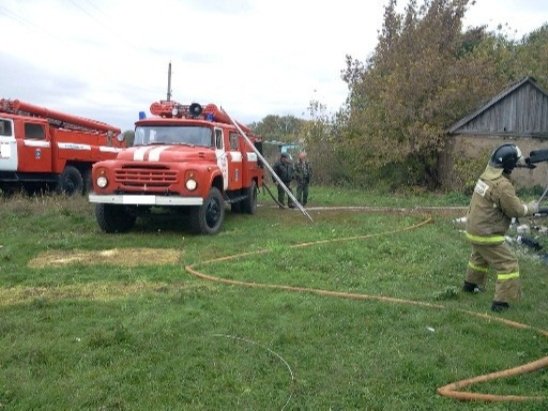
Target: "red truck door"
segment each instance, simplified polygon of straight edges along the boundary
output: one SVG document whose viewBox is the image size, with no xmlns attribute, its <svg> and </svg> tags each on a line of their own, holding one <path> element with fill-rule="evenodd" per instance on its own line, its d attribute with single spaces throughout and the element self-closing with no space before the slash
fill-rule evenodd
<svg viewBox="0 0 548 411">
<path fill-rule="evenodd" d="M 51 172 L 52 164 L 52 143 L 50 140 L 47 128 L 45 123 L 38 122 L 30 120 L 25 120 L 17 124 L 16 131 L 19 135 L 23 137 L 18 139 L 18 158 L 19 160 L 18 171 L 23 172 Z"/>
<path fill-rule="evenodd" d="M 215 151 L 217 160 L 217 164 L 221 171 L 223 176 L 223 189 L 228 190 L 229 172 L 227 154 L 224 141 L 223 129 L 217 127 L 214 129 L 215 137 Z"/>
<path fill-rule="evenodd" d="M 232 130 L 229 134 L 229 190 L 241 189 L 242 185 L 242 153 L 240 149 L 240 137 L 238 133 Z"/>
</svg>

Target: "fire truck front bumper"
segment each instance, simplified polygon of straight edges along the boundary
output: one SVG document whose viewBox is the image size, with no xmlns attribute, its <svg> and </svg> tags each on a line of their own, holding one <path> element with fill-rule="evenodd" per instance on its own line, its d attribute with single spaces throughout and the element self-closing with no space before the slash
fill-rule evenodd
<svg viewBox="0 0 548 411">
<path fill-rule="evenodd" d="M 89 201 L 92 203 L 115 204 L 124 205 L 139 205 L 162 206 L 201 206 L 204 200 L 200 197 L 186 197 L 170 196 L 148 195 L 107 195 L 89 194 Z"/>
</svg>

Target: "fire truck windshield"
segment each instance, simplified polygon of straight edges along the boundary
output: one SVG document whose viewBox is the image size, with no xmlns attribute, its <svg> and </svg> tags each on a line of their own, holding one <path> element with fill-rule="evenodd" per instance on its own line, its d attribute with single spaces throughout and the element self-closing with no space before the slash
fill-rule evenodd
<svg viewBox="0 0 548 411">
<path fill-rule="evenodd" d="M 137 126 L 135 132 L 134 146 L 152 145 L 161 144 L 182 144 L 209 147 L 213 147 L 213 134 L 211 129 L 207 127 L 195 126 Z"/>
</svg>

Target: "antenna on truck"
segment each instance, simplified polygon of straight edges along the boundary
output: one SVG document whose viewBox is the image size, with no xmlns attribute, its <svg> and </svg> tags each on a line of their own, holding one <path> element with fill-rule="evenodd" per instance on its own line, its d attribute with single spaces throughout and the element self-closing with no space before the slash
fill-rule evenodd
<svg viewBox="0 0 548 411">
<path fill-rule="evenodd" d="M 169 102 L 171 98 L 171 62 L 169 62 L 168 71 L 168 80 L 167 97 L 167 101 Z"/>
</svg>

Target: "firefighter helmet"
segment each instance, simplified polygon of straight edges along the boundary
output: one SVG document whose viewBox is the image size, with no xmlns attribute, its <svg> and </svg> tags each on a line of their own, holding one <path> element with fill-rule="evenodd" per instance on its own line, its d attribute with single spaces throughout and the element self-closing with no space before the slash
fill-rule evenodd
<svg viewBox="0 0 548 411">
<path fill-rule="evenodd" d="M 489 163 L 494 168 L 502 169 L 507 172 L 511 172 L 522 158 L 522 154 L 520 149 L 514 144 L 503 144 L 493 151 Z"/>
</svg>

